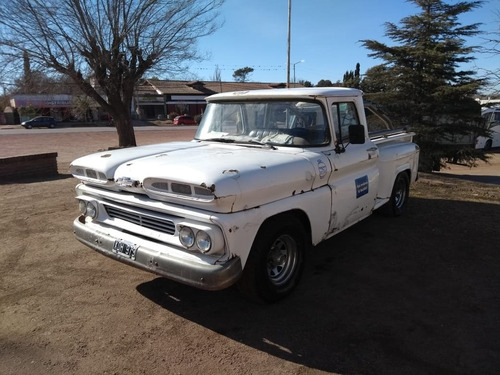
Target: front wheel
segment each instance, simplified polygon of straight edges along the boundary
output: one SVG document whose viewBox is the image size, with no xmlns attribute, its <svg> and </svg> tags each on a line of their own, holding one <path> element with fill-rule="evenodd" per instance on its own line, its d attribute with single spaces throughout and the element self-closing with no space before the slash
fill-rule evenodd
<svg viewBox="0 0 500 375">
<path fill-rule="evenodd" d="M 290 294 L 297 285 L 303 270 L 306 245 L 306 235 L 302 224 L 295 217 L 279 216 L 265 223 L 259 231 L 252 247 L 241 278 L 238 284 L 239 290 L 252 299 L 267 302 L 275 302 Z"/>
</svg>

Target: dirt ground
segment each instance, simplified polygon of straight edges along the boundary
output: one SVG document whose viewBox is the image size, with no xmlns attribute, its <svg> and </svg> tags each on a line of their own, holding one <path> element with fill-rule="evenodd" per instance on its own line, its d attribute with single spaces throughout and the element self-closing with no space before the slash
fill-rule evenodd
<svg viewBox="0 0 500 375">
<path fill-rule="evenodd" d="M 59 177 L 41 181 L 23 181 L 0 186 L 0 231 L 2 240 L 0 270 L 0 374 L 325 374 L 498 374 L 500 369 L 500 255 L 498 241 L 500 217 L 500 184 L 494 184 L 500 174 L 500 154 L 495 154 L 491 162 L 472 170 L 463 166 L 453 166 L 439 174 L 423 175 L 413 187 L 407 213 L 398 219 L 375 215 L 311 250 L 301 284 L 289 298 L 274 305 L 258 305 L 248 302 L 233 288 L 218 292 L 201 291 L 169 281 L 111 260 L 87 248 L 73 238 L 72 222 L 78 213 L 74 190 L 77 181 L 67 174 L 70 161 L 76 157 L 115 145 L 115 133 L 94 133 L 5 135 L 0 133 L 0 155 L 12 153 L 58 152 Z M 138 144 L 190 138 L 193 130 L 137 131 Z M 466 180 L 468 175 L 491 184 Z"/>
</svg>

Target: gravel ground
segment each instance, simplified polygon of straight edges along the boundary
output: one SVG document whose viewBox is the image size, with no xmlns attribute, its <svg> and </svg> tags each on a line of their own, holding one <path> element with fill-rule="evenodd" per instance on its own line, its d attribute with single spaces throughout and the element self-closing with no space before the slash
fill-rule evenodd
<svg viewBox="0 0 500 375">
<path fill-rule="evenodd" d="M 0 155 L 58 151 L 59 177 L 42 181 L 24 181 L 0 185 L 0 224 L 2 240 L 0 270 L 0 374 L 406 374 L 497 374 L 500 367 L 500 297 L 500 256 L 498 252 L 498 224 L 500 220 L 500 186 L 467 180 L 467 172 L 479 177 L 500 175 L 500 157 L 495 153 L 491 162 L 474 169 L 455 165 L 439 174 L 424 174 L 412 188 L 408 211 L 400 219 L 375 215 L 318 246 L 309 254 L 301 284 L 289 298 L 274 305 L 256 305 L 247 301 L 233 288 L 218 292 L 196 290 L 116 262 L 92 251 L 74 239 L 71 224 L 78 212 L 73 190 L 77 181 L 67 174 L 70 161 L 79 156 L 115 145 L 116 136 L 113 132 L 64 134 L 45 132 L 39 134 L 5 135 L 0 132 Z M 168 129 L 136 132 L 139 144 L 191 138 L 194 129 Z"/>
</svg>

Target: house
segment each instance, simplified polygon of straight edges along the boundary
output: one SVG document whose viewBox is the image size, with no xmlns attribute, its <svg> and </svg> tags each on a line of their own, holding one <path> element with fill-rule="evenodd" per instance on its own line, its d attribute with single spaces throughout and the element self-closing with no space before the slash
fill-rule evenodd
<svg viewBox="0 0 500 375">
<path fill-rule="evenodd" d="M 223 92 L 278 88 L 284 88 L 287 86 L 283 83 L 234 82 L 210 81 L 188 81 L 154 80 L 143 80 L 136 88 L 135 103 L 135 110 L 139 118 L 144 119 L 161 119 L 165 118 L 171 114 L 188 114 L 194 116 L 202 114 L 206 106 L 205 98 L 213 94 Z M 295 86 L 301 86 L 297 84 Z"/>
</svg>

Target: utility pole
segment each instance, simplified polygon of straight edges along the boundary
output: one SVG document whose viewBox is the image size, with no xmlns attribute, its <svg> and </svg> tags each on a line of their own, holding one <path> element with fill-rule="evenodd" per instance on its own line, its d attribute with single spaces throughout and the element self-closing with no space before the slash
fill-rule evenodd
<svg viewBox="0 0 500 375">
<path fill-rule="evenodd" d="M 290 86 L 290 55 L 291 35 L 291 1 L 293 0 L 288 0 L 288 32 L 287 53 L 287 74 L 286 87 L 289 88 Z"/>
</svg>

